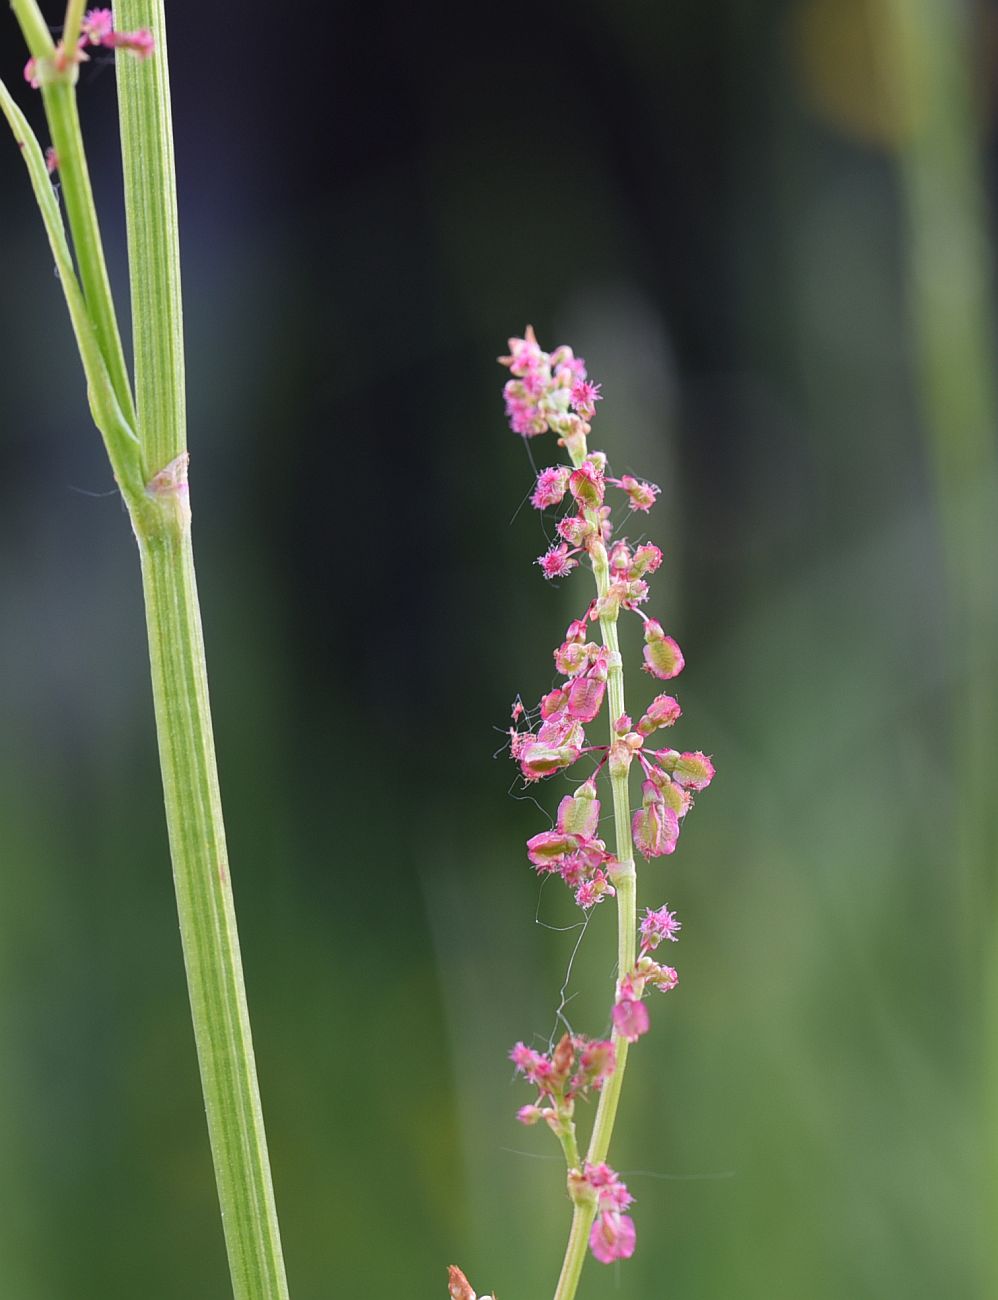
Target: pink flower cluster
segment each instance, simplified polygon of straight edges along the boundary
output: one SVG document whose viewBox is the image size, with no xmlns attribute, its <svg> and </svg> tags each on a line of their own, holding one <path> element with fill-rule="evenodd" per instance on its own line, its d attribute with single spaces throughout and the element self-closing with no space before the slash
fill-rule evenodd
<svg viewBox="0 0 998 1300">
<path fill-rule="evenodd" d="M 516 1068 L 538 1091 L 536 1104 L 521 1107 L 516 1116 L 522 1124 L 531 1125 L 543 1120 L 556 1131 L 571 1117 L 575 1099 L 588 1097 L 590 1090 L 599 1091 L 616 1067 L 616 1049 L 610 1040 L 590 1040 L 584 1036 L 565 1033 L 550 1054 L 540 1053 L 518 1041 L 509 1055 Z"/>
<path fill-rule="evenodd" d="M 82 21 L 81 28 L 82 35 L 90 45 L 127 50 L 135 54 L 142 60 L 154 53 L 155 41 L 151 32 L 146 27 L 132 32 L 118 32 L 114 30 L 112 10 L 105 8 L 88 10 Z"/>
<path fill-rule="evenodd" d="M 145 28 L 130 32 L 115 32 L 112 11 L 106 8 L 88 10 L 80 24 L 80 36 L 74 51 L 67 51 L 62 40 L 57 44 L 52 59 L 40 60 L 32 56 L 24 67 L 24 77 L 33 89 L 37 89 L 46 81 L 66 74 L 72 66 L 88 61 L 87 46 L 96 46 L 127 50 L 141 59 L 147 58 L 154 52 L 155 40 L 151 32 Z"/>
<path fill-rule="evenodd" d="M 575 891 L 575 900 L 580 907 L 587 909 L 614 892 L 604 869 L 616 860 L 596 834 L 601 804 L 596 797 L 595 782 L 591 779 L 578 788 L 575 795 L 567 795 L 560 801 L 555 830 L 536 834 L 527 841 L 528 859 L 540 874 L 557 873 Z"/>
<path fill-rule="evenodd" d="M 595 410 L 595 403 L 599 399 L 599 385 L 588 383 L 584 360 L 574 357 L 571 347 L 562 346 L 550 355 L 540 349 L 532 328 L 528 326 L 523 339 L 509 339 L 510 355 L 499 360 L 510 369 L 511 377 L 503 389 L 507 415 L 513 431 L 525 437 L 534 437 L 549 430 L 556 433 L 565 441 L 584 439 L 590 428 L 588 422 Z"/>
<path fill-rule="evenodd" d="M 641 944 L 638 958 L 633 968 L 618 981 L 616 999 L 612 1014 L 615 1031 L 632 1043 L 649 1030 L 649 1015 L 642 998 L 650 987 L 666 993 L 675 988 L 679 980 L 678 973 L 673 967 L 655 962 L 649 955 L 663 940 L 676 941 L 681 925 L 673 912 L 664 906 L 656 911 L 648 909 L 640 925 Z"/>
<path fill-rule="evenodd" d="M 547 468 L 539 473 L 530 502 L 539 510 L 550 510 L 570 497 L 575 509 L 565 514 L 555 526 L 561 541 L 553 544 L 537 561 L 547 579 L 564 576 L 578 565 L 577 555 L 591 552 L 595 542 L 609 544 L 612 534 L 611 507 L 605 504 L 607 485 L 624 488 L 630 509 L 648 510 L 659 488 L 628 476 L 618 479 L 606 476 L 606 458 L 601 452 L 592 452 L 576 467 L 560 465 Z M 645 575 L 654 572 L 662 563 L 662 554 L 658 547 L 648 544 L 640 546 L 632 553 L 626 542 L 617 542 L 610 553 L 612 588 L 606 597 L 618 608 L 634 609 L 648 597 Z"/>
<path fill-rule="evenodd" d="M 528 326 L 523 338 L 509 339 L 509 354 L 498 359 L 511 372 L 503 393 L 512 431 L 526 438 L 553 431 L 571 463 L 548 466 L 538 473 L 530 503 L 541 512 L 557 512 L 554 528 L 557 538 L 537 561 L 546 579 L 566 577 L 587 558 L 596 578 L 596 597 L 569 626 L 553 657 L 559 678 L 535 709 L 526 710 L 518 699 L 513 709 L 509 748 L 525 782 L 532 784 L 588 759 L 592 768 L 574 791 L 560 799 L 554 826 L 527 840 L 527 858 L 539 875 L 558 874 L 574 892 L 576 903 L 586 911 L 613 894 L 633 872 L 633 862 L 618 860 L 599 835 L 601 806 L 596 783 L 606 768 L 619 798 L 634 763 L 641 771 L 641 802 L 629 819 L 632 844 L 647 860 L 672 854 L 695 795 L 710 785 L 715 769 L 703 752 L 653 747 L 655 733 L 677 724 L 683 712 L 672 694 L 658 693 L 635 722 L 622 709 L 621 660 L 613 627 L 621 613 L 633 613 L 643 623 L 643 670 L 659 683 L 674 680 L 684 668 L 683 652 L 661 623 L 641 610 L 649 596 L 648 580 L 661 566 L 664 557 L 656 544 L 614 536 L 614 506 L 607 500 L 611 488 L 624 495 L 616 501 L 634 515 L 649 512 L 660 489 L 630 475 L 612 476 L 604 454 L 586 445 L 601 388 L 589 380 L 584 361 L 565 346 L 547 354 Z M 650 1027 L 645 997 L 651 990 L 670 991 L 678 985 L 678 971 L 652 956 L 662 942 L 675 942 L 682 927 L 674 912 L 665 906 L 646 912 L 640 923 L 640 948 L 631 968 L 620 970 L 612 1013 L 613 1039 L 593 1042 L 567 1033 L 548 1056 L 518 1043 L 511 1054 L 518 1071 L 539 1090 L 537 1100 L 517 1113 L 522 1123 L 547 1122 L 569 1151 L 574 1150 L 573 1097 L 600 1088 L 615 1068 L 618 1046 L 638 1040 Z M 631 1256 L 635 1245 L 634 1222 L 624 1212 L 632 1198 L 609 1166 L 586 1164 L 568 1175 L 574 1199 L 597 1206 L 589 1244 L 602 1263 Z M 585 729 L 598 719 L 608 699 L 619 701 L 607 720 L 608 744 L 588 744 Z M 600 624 L 603 644 L 589 638 L 594 624 Z"/>
<path fill-rule="evenodd" d="M 604 1163 L 593 1164 L 586 1162 L 581 1174 L 574 1179 L 576 1196 L 583 1187 L 596 1196 L 596 1215 L 589 1237 L 590 1248 L 596 1259 L 604 1264 L 633 1256 L 636 1243 L 636 1233 L 633 1218 L 621 1212 L 633 1204 L 633 1198 L 614 1170 Z"/>
<path fill-rule="evenodd" d="M 510 750 L 528 784 L 575 764 L 585 754 L 599 755 L 596 773 L 560 803 L 555 829 L 533 836 L 527 844 L 529 862 L 541 872 L 558 872 L 575 891 L 578 903 L 586 908 L 612 892 L 610 872 L 616 861 L 597 834 L 600 806 L 594 782 L 605 764 L 638 762 L 643 772 L 642 805 L 632 816 L 632 835 L 637 849 L 648 859 L 673 853 L 683 820 L 693 804 L 692 793 L 707 788 L 715 772 L 710 759 L 701 753 L 645 748 L 645 743 L 657 730 L 674 725 L 683 712 L 677 700 L 669 694 L 656 695 L 635 726 L 627 714 L 613 721 L 614 741 L 608 746 L 587 746 L 584 727 L 598 717 L 605 699 L 609 664 L 608 650 L 587 639 L 587 620 L 599 617 L 597 600 L 584 617 L 570 624 L 563 641 L 554 652 L 555 665 L 566 679 L 541 699 L 536 714 L 538 730 L 510 729 Z M 659 651 L 667 641 L 657 621 L 645 621 L 646 651 Z M 514 721 L 529 717 L 518 702 L 514 709 Z M 675 646 L 672 676 L 683 659 Z"/>
</svg>

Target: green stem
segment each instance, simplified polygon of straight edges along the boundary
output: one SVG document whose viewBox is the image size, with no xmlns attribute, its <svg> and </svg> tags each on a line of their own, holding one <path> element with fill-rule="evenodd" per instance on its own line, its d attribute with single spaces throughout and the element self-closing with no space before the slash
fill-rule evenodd
<svg viewBox="0 0 998 1300">
<path fill-rule="evenodd" d="M 197 1050 L 234 1296 L 239 1300 L 286 1300 L 287 1290 L 258 1088 L 227 859 L 211 725 L 203 643 L 189 527 L 184 518 L 184 489 L 163 491 L 164 510 L 174 510 L 174 520 L 157 535 L 139 537 L 157 729 L 175 887 Z"/>
<path fill-rule="evenodd" d="M 94 329 L 118 403 L 129 425 L 136 428 L 136 414 L 112 297 L 80 126 L 75 86 L 66 82 L 58 82 L 42 88 L 46 114 L 53 144 L 58 158 L 59 177 L 82 288 Z"/>
<path fill-rule="evenodd" d="M 613 873 L 617 902 L 618 938 L 618 974 L 627 972 L 634 966 L 636 954 L 636 876 L 633 855 L 628 770 L 615 771 L 611 765 L 611 783 L 614 814 L 617 864 Z M 618 1109 L 628 1052 L 628 1040 L 615 1031 L 611 1034 L 616 1056 L 616 1068 L 602 1088 L 586 1157 L 587 1163 L 595 1164 L 606 1160 Z M 590 1230 L 596 1214 L 596 1201 L 576 1201 L 568 1243 L 554 1300 L 573 1300 L 584 1263 Z M 626 713 L 622 660 L 620 655 L 616 613 L 600 615 L 601 637 L 609 655 L 607 686 L 611 746 L 617 738 L 613 724 Z M 611 583 L 605 548 L 598 544 L 593 553 L 592 562 L 598 596 L 604 597 Z M 572 450 L 571 457 L 576 468 L 586 458 L 585 444 Z M 587 511 L 587 519 L 599 532 L 600 522 L 596 511 Z"/>
<path fill-rule="evenodd" d="M 68 0 L 64 22 L 62 39 L 64 47 L 68 50 L 75 48 L 78 41 L 84 12 L 86 5 L 85 0 Z"/>
<path fill-rule="evenodd" d="M 102 434 L 116 480 L 133 515 L 143 514 L 149 507 L 137 436 L 123 416 L 108 375 L 107 370 L 76 275 L 59 208 L 40 146 L 26 119 L 4 85 L 0 81 L 0 107 L 10 126 L 21 151 L 44 224 L 73 327 L 87 382 L 89 400 L 94 420 Z"/>
<path fill-rule="evenodd" d="M 50 32 L 36 0 L 11 0 L 11 7 L 20 26 L 30 53 L 35 58 L 45 58 L 53 55 L 55 46 Z"/>
<path fill-rule="evenodd" d="M 156 40 L 156 53 L 147 62 L 124 56 L 117 59 L 139 425 L 147 467 L 157 472 L 151 485 L 164 510 L 163 528 L 137 531 L 140 546 L 157 725 L 171 853 L 196 1044 L 234 1296 L 239 1300 L 285 1300 L 288 1294 L 250 1031 L 226 852 L 210 716 L 201 625 L 186 504 L 186 422 L 178 222 L 163 0 L 121 0 L 115 11 L 121 28 L 150 27 Z"/>
<path fill-rule="evenodd" d="M 571 1227 L 562 1270 L 554 1296 L 554 1300 L 573 1300 L 576 1293 L 586 1255 L 589 1233 L 595 1214 L 595 1208 L 588 1205 L 577 1203 L 574 1207 Z"/>
<path fill-rule="evenodd" d="M 91 324 L 121 413 L 130 428 L 136 428 L 136 415 L 113 302 L 78 116 L 76 94 L 77 66 L 72 62 L 61 72 L 55 68 L 56 50 L 35 0 L 12 0 L 12 6 L 30 51 L 45 69 L 41 90 L 46 117 L 57 158 L 61 188 L 79 274 L 79 279 Z"/>
<path fill-rule="evenodd" d="M 165 806 L 195 1038 L 235 1300 L 287 1300 L 287 1288 L 265 1139 L 227 860 L 211 725 L 201 623 L 194 571 L 188 502 L 179 256 L 168 78 L 162 0 L 120 0 L 118 18 L 133 26 L 150 26 L 158 41 L 152 61 L 119 60 L 119 90 L 140 420 L 138 428 L 105 266 L 76 108 L 76 64 L 60 58 L 34 0 L 12 0 L 30 49 L 39 64 L 45 108 L 55 146 L 79 276 L 79 282 L 38 142 L 2 85 L 0 103 L 22 148 L 62 282 L 87 377 L 90 402 L 130 513 L 140 552 Z"/>
<path fill-rule="evenodd" d="M 185 374 L 178 216 L 166 29 L 163 0 L 119 0 L 115 7 L 116 23 L 122 30 L 150 29 L 155 37 L 155 54 L 144 62 L 124 52 L 116 56 L 131 294 L 136 405 L 150 474 L 168 464 L 186 449 Z"/>
</svg>

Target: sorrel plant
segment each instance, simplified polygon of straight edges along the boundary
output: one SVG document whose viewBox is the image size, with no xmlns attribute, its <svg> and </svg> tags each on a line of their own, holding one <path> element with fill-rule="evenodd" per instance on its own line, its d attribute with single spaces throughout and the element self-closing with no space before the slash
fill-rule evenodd
<svg viewBox="0 0 998 1300">
<path fill-rule="evenodd" d="M 42 98 L 52 145 L 44 152 L 12 94 L 0 83 L 0 105 L 21 151 L 46 230 L 83 365 L 91 414 L 100 432 L 137 541 L 144 591 L 154 703 L 169 837 L 192 1017 L 232 1284 L 235 1300 L 284 1300 L 288 1295 L 272 1187 L 245 995 L 219 793 L 191 539 L 177 207 L 163 0 L 119 0 L 113 17 L 110 9 L 84 10 L 83 0 L 68 0 L 61 38 L 55 41 L 35 0 L 11 0 L 29 51 L 24 78 Z M 86 63 L 106 49 L 116 57 L 134 349 L 134 389 L 124 357 L 88 172 L 77 106 L 77 84 Z M 62 208 L 53 188 L 51 173 L 58 174 Z"/>
<path fill-rule="evenodd" d="M 584 362 L 565 345 L 547 354 L 529 326 L 523 338 L 509 339 L 509 354 L 499 360 L 511 373 L 503 392 L 511 429 L 526 439 L 553 432 L 569 461 L 540 471 L 530 502 L 545 515 L 566 506 L 554 526 L 558 538 L 537 561 L 546 579 L 559 579 L 586 562 L 596 587 L 553 655 L 560 682 L 529 712 L 518 699 L 513 708 L 510 749 L 528 786 L 581 763 L 589 770 L 583 782 L 559 802 L 554 828 L 533 835 L 526 844 L 528 860 L 541 876 L 560 875 L 585 913 L 611 896 L 617 904 L 617 975 L 608 1022 L 611 1037 L 593 1039 L 567 1029 L 542 1052 L 519 1041 L 509 1056 L 537 1093 L 535 1101 L 520 1108 L 517 1118 L 527 1126 L 545 1122 L 559 1142 L 567 1165 L 567 1193 L 573 1207 L 569 1239 L 553 1300 L 574 1298 L 588 1248 L 602 1264 L 631 1257 L 636 1247 L 636 1228 L 627 1210 L 634 1198 L 607 1161 L 629 1050 L 651 1027 L 645 994 L 676 988 L 678 972 L 652 955 L 663 941 L 676 942 L 682 924 L 666 905 L 637 917 L 635 849 L 647 860 L 672 854 L 695 794 L 710 784 L 715 769 L 705 754 L 652 747 L 654 734 L 677 723 L 682 709 L 672 694 L 657 694 L 635 723 L 626 711 L 623 662 L 618 641 L 618 615 L 631 612 L 643 622 L 643 669 L 658 681 L 670 681 L 684 669 L 684 659 L 677 642 L 640 608 L 649 598 L 648 580 L 664 559 L 657 545 L 614 537 L 613 492 L 632 518 L 641 518 L 653 505 L 660 489 L 630 475 L 612 476 L 605 453 L 587 447 L 601 386 L 589 380 Z M 612 851 L 600 836 L 599 782 L 610 783 L 615 843 Z M 575 1102 L 599 1096 L 588 1144 L 583 1154 L 576 1126 Z M 475 1293 L 459 1267 L 450 1266 L 452 1300 L 476 1300 Z M 583 729 L 607 714 L 607 744 L 589 744 Z M 631 774 L 635 764 L 641 776 L 641 804 L 631 813 Z M 600 643 L 590 639 L 598 624 Z"/>
</svg>

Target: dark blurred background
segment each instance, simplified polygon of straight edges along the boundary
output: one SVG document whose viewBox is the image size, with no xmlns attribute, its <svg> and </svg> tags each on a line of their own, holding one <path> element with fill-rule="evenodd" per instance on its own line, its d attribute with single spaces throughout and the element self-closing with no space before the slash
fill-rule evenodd
<svg viewBox="0 0 998 1300">
<path fill-rule="evenodd" d="M 168 3 L 185 280 L 193 506 L 220 766 L 258 1061 L 293 1296 L 442 1297 L 450 1261 L 506 1300 L 537 1300 L 553 1291 L 569 1219 L 560 1154 L 549 1134 L 514 1122 L 530 1091 L 510 1079 L 509 1045 L 547 1039 L 576 934 L 566 891 L 538 890 L 522 842 L 547 824 L 496 751 L 516 692 L 530 703 L 551 684 L 550 650 L 590 597 L 584 574 L 552 590 L 531 562 L 544 546 L 523 445 L 504 425 L 496 354 L 530 320 L 546 348 L 569 341 L 604 385 L 594 439 L 615 465 L 663 485 L 648 531 L 668 555 L 649 604 L 686 651 L 679 746 L 712 752 L 719 770 L 671 857 L 641 870 L 640 903 L 679 910 L 681 991 L 653 1005 L 654 1033 L 634 1052 L 611 1158 L 637 1196 L 638 1255 L 619 1268 L 589 1262 L 579 1296 L 692 1300 L 998 1295 L 992 1246 L 998 1145 L 995 890 L 998 649 L 993 312 L 995 8 L 949 0 L 733 0 L 564 6 L 200 5 Z M 86 403 L 62 298 L 16 148 L 3 145 L 0 445 L 0 1288 L 1 1300 L 223 1299 L 229 1292 L 189 1023 L 160 799 L 136 554 Z M 114 283 L 127 314 L 113 69 L 95 58 L 81 78 L 81 103 Z M 612 980 L 614 915 L 598 908 L 571 976 L 575 1028 L 603 1032 Z M 3 75 L 42 130 L 13 17 L 2 40 Z M 568 785 L 561 777 L 533 792 L 549 813 Z M 653 689 L 631 669 L 630 704 L 639 709 Z M 542 465 L 556 459 L 551 439 L 530 446 Z"/>
</svg>

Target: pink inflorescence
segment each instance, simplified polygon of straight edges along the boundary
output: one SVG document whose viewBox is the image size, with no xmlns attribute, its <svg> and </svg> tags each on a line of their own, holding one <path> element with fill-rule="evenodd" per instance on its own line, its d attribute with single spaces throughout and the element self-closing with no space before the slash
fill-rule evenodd
<svg viewBox="0 0 998 1300">
<path fill-rule="evenodd" d="M 34 90 L 56 79 L 63 79 L 81 64 L 89 60 L 88 46 L 101 46 L 114 49 L 122 49 L 134 54 L 141 60 L 149 57 L 155 50 L 155 39 L 150 31 L 145 28 L 130 32 L 118 32 L 114 30 L 112 9 L 98 8 L 86 12 L 80 23 L 80 34 L 74 48 L 67 49 L 64 41 L 58 42 L 51 57 L 29 59 L 24 68 L 24 78 Z"/>
<path fill-rule="evenodd" d="M 580 785 L 560 799 L 554 824 L 527 841 L 527 859 L 540 875 L 560 875 L 585 911 L 611 895 L 632 864 L 619 861 L 600 835 L 601 804 L 596 783 L 604 774 L 619 780 L 636 762 L 641 774 L 641 800 L 631 817 L 632 843 L 647 860 L 672 854 L 694 797 L 714 778 L 713 763 L 702 752 L 653 747 L 655 733 L 675 726 L 683 712 L 673 694 L 655 694 L 635 723 L 628 715 L 608 718 L 609 744 L 588 744 L 585 730 L 605 711 L 611 674 L 620 669 L 620 655 L 592 637 L 597 627 L 614 623 L 621 612 L 633 614 L 643 622 L 643 670 L 659 682 L 672 682 L 686 662 L 677 642 L 641 608 L 649 599 L 648 580 L 662 565 L 662 551 L 650 541 L 635 544 L 614 535 L 613 514 L 618 505 L 631 517 L 648 512 L 659 494 L 658 486 L 630 475 L 613 476 L 604 453 L 587 448 L 601 387 L 589 380 L 584 361 L 564 345 L 547 354 L 529 326 L 523 338 L 509 339 L 509 354 L 498 359 L 511 373 L 503 394 L 512 431 L 528 439 L 552 431 L 570 461 L 541 469 L 530 502 L 541 512 L 558 512 L 552 526 L 557 537 L 537 562 L 547 579 L 564 578 L 588 558 L 598 577 L 598 594 L 570 625 L 553 655 L 558 678 L 532 711 L 516 701 L 509 746 L 524 781 L 530 785 L 587 760 L 590 769 Z M 640 948 L 632 968 L 620 970 L 612 1013 L 613 1039 L 594 1043 L 566 1034 L 550 1055 L 517 1044 L 511 1055 L 516 1067 L 538 1091 L 537 1101 L 521 1108 L 517 1118 L 529 1125 L 542 1120 L 563 1137 L 575 1096 L 598 1089 L 615 1068 L 617 1044 L 634 1043 L 650 1029 L 646 994 L 675 989 L 679 973 L 651 956 L 661 943 L 677 941 L 682 923 L 664 906 L 646 912 L 640 923 Z M 595 1188 L 598 1207 L 590 1238 L 592 1253 L 603 1262 L 630 1257 L 635 1246 L 634 1223 L 623 1211 L 632 1198 L 607 1165 L 587 1166 L 571 1175 Z"/>
<path fill-rule="evenodd" d="M 153 52 L 155 45 L 154 37 L 148 29 L 144 28 L 131 32 L 119 32 L 114 30 L 112 10 L 104 8 L 88 10 L 82 21 L 81 30 L 83 37 L 90 45 L 127 50 L 137 55 L 141 59 L 149 57 Z"/>
<path fill-rule="evenodd" d="M 517 1072 L 537 1089 L 538 1095 L 534 1104 L 521 1107 L 516 1116 L 522 1124 L 531 1125 L 543 1120 L 556 1131 L 571 1119 L 576 1098 L 586 1099 L 592 1092 L 600 1090 L 613 1073 L 616 1065 L 616 1049 L 611 1040 L 591 1040 L 583 1036 L 565 1033 L 549 1053 L 538 1052 L 519 1041 L 509 1053 Z"/>
<path fill-rule="evenodd" d="M 622 1212 L 633 1203 L 633 1198 L 615 1171 L 604 1163 L 592 1164 L 587 1162 L 578 1181 L 589 1188 L 596 1201 L 596 1214 L 590 1234 L 589 1245 L 595 1258 L 604 1264 L 633 1256 L 636 1242 L 635 1226 L 630 1216 Z"/>
</svg>

